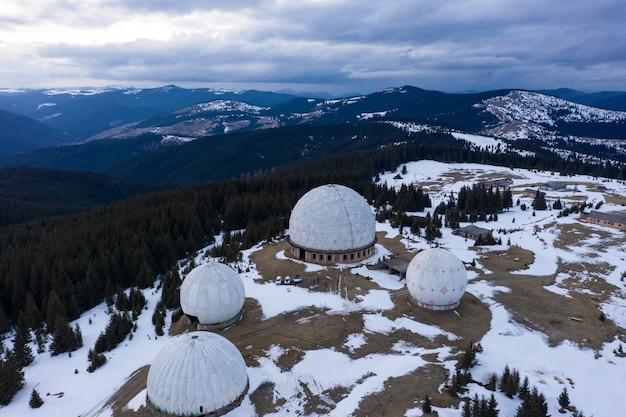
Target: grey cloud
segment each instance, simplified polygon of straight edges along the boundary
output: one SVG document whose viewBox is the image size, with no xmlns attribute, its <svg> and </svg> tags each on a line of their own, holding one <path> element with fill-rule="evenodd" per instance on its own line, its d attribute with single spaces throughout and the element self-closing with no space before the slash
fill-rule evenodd
<svg viewBox="0 0 626 417">
<path fill-rule="evenodd" d="M 179 36 L 166 42 L 134 40 L 95 46 L 58 45 L 39 47 L 37 61 L 49 66 L 61 62 L 60 73 L 74 69 L 88 79 L 127 82 L 182 83 L 187 82 L 289 84 L 298 83 L 331 86 L 336 90 L 353 91 L 359 87 L 366 92 L 385 87 L 410 84 L 425 88 L 449 91 L 498 88 L 549 88 L 568 87 L 594 90 L 612 88 L 625 89 L 626 33 L 623 23 L 626 13 L 619 0 L 548 2 L 536 0 L 502 1 L 475 0 L 358 2 L 352 0 L 314 3 L 308 1 L 278 2 L 269 0 L 227 1 L 189 1 L 183 2 L 135 0 L 107 3 L 108 8 L 117 7 L 129 14 L 160 11 L 179 17 L 193 10 L 212 10 L 225 12 L 234 19 L 242 15 L 250 25 L 233 27 L 227 35 L 215 39 L 208 24 L 206 32 Z M 97 20 L 98 14 L 80 15 L 83 22 Z M 58 16 L 62 14 L 61 2 L 56 2 Z M 114 17 L 110 9 L 102 19 Z"/>
</svg>

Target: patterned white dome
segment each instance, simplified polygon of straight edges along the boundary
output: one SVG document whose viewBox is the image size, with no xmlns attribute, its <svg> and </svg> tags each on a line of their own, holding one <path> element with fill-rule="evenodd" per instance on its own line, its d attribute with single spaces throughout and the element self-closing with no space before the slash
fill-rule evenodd
<svg viewBox="0 0 626 417">
<path fill-rule="evenodd" d="M 417 254 L 409 263 L 406 274 L 406 284 L 411 297 L 422 307 L 438 310 L 446 310 L 454 308 L 458 305 L 465 291 L 467 284 L 467 272 L 461 260 L 449 251 L 439 248 L 425 250 Z"/>
<path fill-rule="evenodd" d="M 237 272 L 228 266 L 217 262 L 209 262 L 193 269 L 183 281 L 180 291 L 180 302 L 183 312 L 187 315 L 197 317 L 200 324 L 215 324 L 227 322 L 239 315 L 245 300 L 245 291 L 243 282 Z"/>
<path fill-rule="evenodd" d="M 370 207 L 364 198 L 355 191 L 345 186 L 334 184 L 328 184 L 313 189 L 302 196 L 293 208 L 289 222 L 289 237 L 294 244 L 303 248 L 324 251 L 342 251 L 360 248 L 372 244 L 375 239 L 375 217 Z"/>
<path fill-rule="evenodd" d="M 185 416 L 228 411 L 239 405 L 248 388 L 248 377 L 245 362 L 240 352 L 229 340 L 217 334 L 208 332 L 191 332 L 174 337 L 156 356 L 149 370 L 147 380 L 147 398 L 151 405 L 162 412 L 179 416 Z"/>
</svg>

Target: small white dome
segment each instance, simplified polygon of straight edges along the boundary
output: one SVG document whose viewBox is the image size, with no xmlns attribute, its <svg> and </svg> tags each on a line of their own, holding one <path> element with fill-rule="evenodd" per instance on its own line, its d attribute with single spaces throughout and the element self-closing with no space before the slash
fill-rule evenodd
<svg viewBox="0 0 626 417">
<path fill-rule="evenodd" d="M 183 281 L 180 291 L 180 301 L 183 312 L 187 315 L 197 317 L 200 324 L 216 324 L 228 322 L 239 316 L 245 300 L 245 290 L 243 282 L 237 272 L 228 266 L 217 262 L 209 262 L 193 269 Z"/>
<path fill-rule="evenodd" d="M 411 296 L 416 303 L 423 307 L 436 310 L 448 310 L 458 306 L 467 286 L 467 272 L 461 260 L 449 251 L 439 248 L 425 250 L 415 255 L 408 266 L 406 274 L 406 285 Z"/>
<path fill-rule="evenodd" d="M 150 404 L 162 413 L 184 416 L 213 413 L 220 415 L 231 410 L 239 405 L 248 388 L 248 377 L 244 359 L 234 344 L 222 336 L 208 332 L 191 332 L 174 337 L 156 356 L 149 370 L 147 380 L 147 397 Z"/>
<path fill-rule="evenodd" d="M 303 248 L 324 251 L 346 251 L 372 245 L 375 240 L 375 217 L 370 207 L 364 198 L 354 190 L 338 184 L 329 184 L 314 188 L 302 196 L 293 208 L 289 222 L 289 237 L 294 244 Z"/>
</svg>

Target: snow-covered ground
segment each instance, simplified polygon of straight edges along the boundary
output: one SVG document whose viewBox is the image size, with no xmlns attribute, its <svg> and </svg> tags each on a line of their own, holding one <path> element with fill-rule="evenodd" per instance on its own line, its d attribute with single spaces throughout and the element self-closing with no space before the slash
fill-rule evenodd
<svg viewBox="0 0 626 417">
<path fill-rule="evenodd" d="M 571 403 L 588 416 L 618 416 L 624 411 L 624 380 L 626 360 L 611 353 L 622 343 L 618 339 L 608 341 L 599 352 L 581 348 L 567 341 L 551 348 L 544 334 L 527 328 L 514 321 L 504 306 L 494 301 L 494 294 L 509 289 L 495 286 L 479 279 L 477 272 L 470 272 L 468 291 L 489 306 L 492 315 L 491 328 L 480 342 L 484 351 L 478 354 L 478 365 L 472 369 L 473 378 L 486 382 L 491 373 L 501 373 L 506 365 L 513 366 L 546 396 L 550 414 L 559 416 L 557 398 L 564 387 L 554 377 L 575 382 L 568 390 Z M 107 416 L 112 414 L 109 408 L 99 413 L 107 398 L 117 390 L 135 370 L 149 363 L 168 340 L 167 336 L 157 337 L 150 319 L 161 292 L 155 288 L 143 291 L 149 304 L 139 317 L 137 331 L 107 355 L 107 363 L 93 373 L 87 373 L 87 353 L 109 320 L 104 303 L 87 312 L 71 325 L 80 324 L 85 345 L 75 352 L 52 357 L 48 351 L 37 356 L 34 362 L 25 369 L 25 385 L 17 394 L 10 405 L 0 409 L 0 416 Z M 314 395 L 337 386 L 351 387 L 348 394 L 324 415 L 347 416 L 355 410 L 364 396 L 384 389 L 384 381 L 391 377 L 404 375 L 427 364 L 423 355 L 434 354 L 442 365 L 452 371 L 456 362 L 450 358 L 450 348 L 427 349 L 407 343 L 397 343 L 390 352 L 370 355 L 356 359 L 333 349 L 307 351 L 300 362 L 287 372 L 276 364 L 284 349 L 274 344 L 258 361 L 258 366 L 248 368 L 251 393 L 267 380 L 273 382 L 278 396 L 287 400 L 272 416 L 303 414 L 303 398 L 297 395 L 303 382 Z M 563 250 L 554 246 L 561 225 L 578 223 L 577 215 L 559 218 L 556 210 L 537 212 L 534 217 L 531 209 L 523 211 L 517 205 L 493 222 L 478 222 L 478 226 L 494 230 L 494 236 L 534 252 L 536 260 L 522 273 L 544 275 L 555 272 L 558 258 L 563 263 L 584 261 L 610 265 L 603 279 L 618 288 L 600 309 L 620 327 L 626 328 L 626 288 L 620 278 L 626 267 L 626 244 L 618 242 L 625 233 L 599 226 L 584 226 L 599 231 Z M 346 300 L 340 294 L 315 292 L 299 287 L 289 287 L 290 296 L 283 296 L 288 287 L 260 282 L 259 274 L 249 256 L 262 247 L 258 246 L 244 252 L 242 263 L 250 270 L 242 274 L 247 296 L 257 300 L 266 318 L 308 306 L 317 306 L 332 314 L 362 311 L 365 325 L 362 332 L 351 334 L 345 341 L 345 348 L 354 350 L 367 343 L 371 334 L 385 334 L 400 328 L 431 338 L 441 335 L 451 341 L 459 337 L 442 329 L 406 318 L 390 320 L 381 313 L 394 307 L 389 292 L 403 288 L 396 278 L 381 271 L 371 271 L 363 266 L 341 265 L 372 279 L 380 287 L 353 301 Z M 397 187 L 404 182 L 423 183 L 435 206 L 464 185 L 470 186 L 477 180 L 502 177 L 513 178 L 514 203 L 525 188 L 550 181 L 568 182 L 568 190 L 546 193 L 549 202 L 559 197 L 564 203 L 584 195 L 595 204 L 604 200 L 604 193 L 596 187 L 600 184 L 618 195 L 626 196 L 626 185 L 613 180 L 607 181 L 590 177 L 561 177 L 549 173 L 474 164 L 447 164 L 430 161 L 406 163 L 407 172 L 402 179 L 393 179 L 402 168 L 381 175 L 380 181 Z M 439 245 L 449 249 L 465 262 L 475 261 L 481 267 L 477 251 L 468 248 L 474 243 L 451 233 L 450 229 L 442 228 L 443 237 L 438 240 Z M 520 401 L 496 392 L 501 417 L 514 415 Z M 255 416 L 255 408 L 247 395 L 241 406 L 226 415 L 230 417 Z M 403 240 L 407 247 L 418 250 L 430 246 L 424 240 L 404 234 Z M 30 409 L 28 403 L 31 392 L 35 387 L 45 402 L 40 409 Z M 436 408 L 440 416 L 461 417 L 461 409 Z M 391 237 L 400 234 L 387 223 L 379 223 L 376 228 Z M 559 276 L 550 290 L 567 297 L 567 289 L 559 285 L 565 276 Z M 469 384 L 469 395 L 488 395 L 492 393 L 475 384 Z M 144 390 L 129 403 L 129 407 L 136 409 L 146 401 Z M 388 253 L 382 245 L 377 244 L 377 254 L 368 261 L 373 262 Z M 605 202 L 599 211 L 621 211 L 622 207 Z M 404 414 L 409 417 L 423 415 L 417 404 Z M 201 250 L 195 263 L 208 262 Z M 308 271 L 324 270 L 320 265 L 307 265 Z M 505 235 L 498 233 L 499 229 L 516 230 Z M 507 243 L 489 249 L 507 249 Z M 529 206 L 531 198 L 520 197 Z M 280 253 L 276 261 L 287 261 Z"/>
</svg>

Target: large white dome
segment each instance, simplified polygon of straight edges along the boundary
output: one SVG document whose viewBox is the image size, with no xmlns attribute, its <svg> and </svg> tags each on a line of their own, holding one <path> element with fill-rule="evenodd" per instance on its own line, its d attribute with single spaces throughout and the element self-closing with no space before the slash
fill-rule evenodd
<svg viewBox="0 0 626 417">
<path fill-rule="evenodd" d="M 323 251 L 347 251 L 372 245 L 375 240 L 375 217 L 370 207 L 364 198 L 355 191 L 345 186 L 334 184 L 328 184 L 313 189 L 302 196 L 293 208 L 289 222 L 289 237 L 294 244 L 302 248 Z"/>
<path fill-rule="evenodd" d="M 449 251 L 439 248 L 425 250 L 415 255 L 408 266 L 406 274 L 406 285 L 411 296 L 416 303 L 423 307 L 438 310 L 446 310 L 454 308 L 458 305 L 465 291 L 467 283 L 467 272 L 461 260 Z"/>
<path fill-rule="evenodd" d="M 200 324 L 215 324 L 226 323 L 239 316 L 245 300 L 245 291 L 243 283 L 238 273 L 228 266 L 217 262 L 209 262 L 193 269 L 184 280 L 180 290 L 180 301 L 182 310 L 186 315 L 197 317 Z"/>
<path fill-rule="evenodd" d="M 248 377 L 244 359 L 236 347 L 224 337 L 211 332 L 191 332 L 174 337 L 156 356 L 149 370 L 147 380 L 147 397 L 150 404 L 161 412 L 178 416 L 201 415 L 210 413 L 223 414 L 239 405 L 248 388 Z"/>
</svg>

